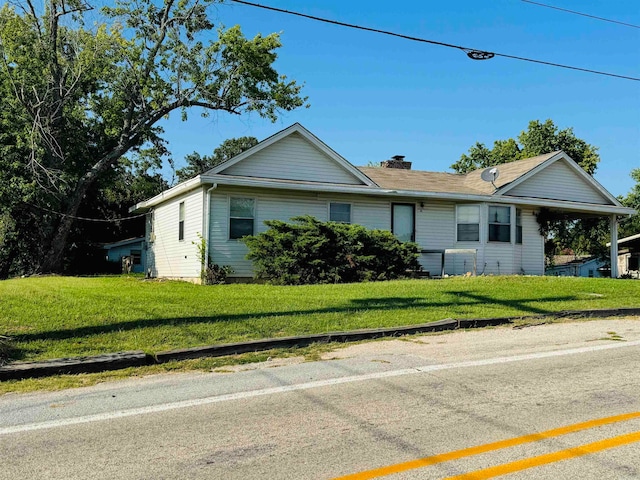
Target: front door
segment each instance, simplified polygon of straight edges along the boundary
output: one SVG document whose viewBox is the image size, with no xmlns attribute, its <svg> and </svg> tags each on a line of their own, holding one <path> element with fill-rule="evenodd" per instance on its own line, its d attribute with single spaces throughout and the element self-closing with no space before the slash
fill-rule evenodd
<svg viewBox="0 0 640 480">
<path fill-rule="evenodd" d="M 415 204 L 392 203 L 392 231 L 398 239 L 404 242 L 409 241 L 415 241 Z"/>
</svg>

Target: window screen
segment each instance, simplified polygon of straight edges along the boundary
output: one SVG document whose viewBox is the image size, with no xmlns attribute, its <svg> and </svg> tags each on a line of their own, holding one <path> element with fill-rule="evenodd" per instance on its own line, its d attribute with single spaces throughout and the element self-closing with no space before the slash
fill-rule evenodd
<svg viewBox="0 0 640 480">
<path fill-rule="evenodd" d="M 254 231 L 254 209 L 255 203 L 254 199 L 248 198 L 230 198 L 230 212 L 229 216 L 230 220 L 229 227 L 229 239 L 238 239 L 248 235 L 253 235 Z"/>
<path fill-rule="evenodd" d="M 330 221 L 346 223 L 351 223 L 351 204 L 345 203 L 337 203 L 331 202 L 329 208 L 329 219 Z"/>
<path fill-rule="evenodd" d="M 489 241 L 502 242 L 511 242 L 510 234 L 511 226 L 510 213 L 511 207 L 493 206 L 489 206 Z"/>
<path fill-rule="evenodd" d="M 461 242 L 466 241 L 479 241 L 479 231 L 480 215 L 479 206 L 475 205 L 459 205 L 457 208 L 457 241 Z"/>
</svg>

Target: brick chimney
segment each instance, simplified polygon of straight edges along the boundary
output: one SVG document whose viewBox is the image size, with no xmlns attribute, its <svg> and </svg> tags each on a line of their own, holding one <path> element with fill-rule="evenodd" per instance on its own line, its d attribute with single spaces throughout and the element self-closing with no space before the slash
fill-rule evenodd
<svg viewBox="0 0 640 480">
<path fill-rule="evenodd" d="M 393 155 L 390 160 L 386 160 L 381 162 L 380 166 L 383 168 L 392 168 L 410 170 L 411 168 L 412 162 L 404 161 L 405 156 L 401 155 Z"/>
</svg>

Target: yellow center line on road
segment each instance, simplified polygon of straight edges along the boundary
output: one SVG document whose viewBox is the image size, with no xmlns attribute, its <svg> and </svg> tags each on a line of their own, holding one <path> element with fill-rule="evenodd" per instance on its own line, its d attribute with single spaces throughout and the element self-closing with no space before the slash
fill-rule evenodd
<svg viewBox="0 0 640 480">
<path fill-rule="evenodd" d="M 636 442 L 640 442 L 640 431 L 631 433 L 555 452 L 512 462 L 456 476 L 446 478 L 445 480 L 484 480 L 511 473 L 552 463 L 595 453 L 608 449 Z"/>
<path fill-rule="evenodd" d="M 625 414 L 596 419 L 545 431 L 472 447 L 387 466 L 335 478 L 332 480 L 367 480 L 442 463 L 515 446 L 539 441 L 600 426 L 640 418 L 640 412 L 633 412 Z"/>
</svg>

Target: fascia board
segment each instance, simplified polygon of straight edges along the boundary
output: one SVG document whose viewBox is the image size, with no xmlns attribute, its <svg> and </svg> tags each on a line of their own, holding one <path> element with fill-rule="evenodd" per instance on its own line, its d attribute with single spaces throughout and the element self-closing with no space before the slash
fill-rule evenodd
<svg viewBox="0 0 640 480">
<path fill-rule="evenodd" d="M 322 184 L 318 185 L 308 183 L 300 184 L 266 181 L 258 179 L 238 178 L 228 177 L 224 175 L 207 175 L 202 177 L 203 183 L 212 184 L 272 189 L 334 193 L 357 194 L 372 196 L 413 198 L 422 199 L 447 200 L 461 202 L 480 202 L 499 203 L 528 206 L 556 208 L 579 212 L 608 214 L 631 215 L 635 213 L 634 209 L 623 207 L 582 203 L 558 200 L 554 200 L 526 197 L 518 197 L 466 194 L 383 189 L 379 187 L 360 187 Z"/>
<path fill-rule="evenodd" d="M 142 242 L 145 238 L 143 237 L 138 237 L 131 239 L 123 240 L 116 242 L 111 243 L 103 244 L 103 249 L 107 249 L 116 248 L 128 245 L 130 245 Z"/>
<path fill-rule="evenodd" d="M 201 176 L 198 176 L 181 183 L 147 200 L 141 202 L 128 209 L 131 214 L 139 211 L 143 211 L 170 199 L 190 191 L 198 187 L 203 184 L 203 180 Z"/>
<path fill-rule="evenodd" d="M 592 176 L 585 171 L 572 159 L 564 151 L 560 151 L 555 155 L 531 170 L 516 180 L 498 190 L 495 195 L 503 195 L 547 167 L 560 160 L 562 160 L 579 175 L 614 205 L 620 207 L 623 205 L 609 192 Z"/>
<path fill-rule="evenodd" d="M 631 236 L 622 238 L 617 240 L 618 245 L 630 242 L 640 238 L 640 234 L 636 234 Z M 608 247 L 610 247 L 611 243 L 609 242 L 605 245 Z"/>
</svg>

